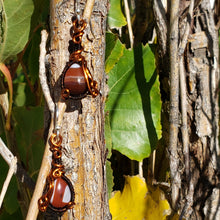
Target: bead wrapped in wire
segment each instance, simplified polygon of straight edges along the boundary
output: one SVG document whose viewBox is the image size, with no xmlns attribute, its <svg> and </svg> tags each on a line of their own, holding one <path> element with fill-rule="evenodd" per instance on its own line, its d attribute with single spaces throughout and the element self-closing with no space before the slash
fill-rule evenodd
<svg viewBox="0 0 220 220">
<path fill-rule="evenodd" d="M 72 23 L 73 24 L 71 33 L 72 41 L 74 45 L 74 50 L 70 55 L 69 61 L 66 66 L 63 72 L 62 77 L 63 77 L 62 82 L 62 96 L 64 99 L 71 98 L 75 98 L 75 99 L 84 97 L 88 93 L 92 95 L 92 97 L 96 97 L 99 93 L 98 86 L 97 82 L 93 79 L 92 75 L 87 67 L 87 61 L 86 61 L 84 56 L 81 54 L 84 49 L 83 50 L 82 41 L 82 37 L 84 33 L 84 30 L 87 24 L 86 24 L 85 20 L 82 19 L 78 20 L 77 17 L 74 17 Z M 83 74 L 84 79 L 76 79 L 79 81 L 83 81 L 81 87 L 81 85 L 77 87 L 78 86 L 71 85 L 71 82 L 73 85 L 73 78 L 77 78 L 77 75 L 73 75 L 75 71 L 75 74 Z M 73 70 L 71 70 L 73 73 L 69 73 L 71 68 L 76 68 Z M 79 91 L 76 90 L 78 89 Z"/>
<path fill-rule="evenodd" d="M 74 200 L 75 196 L 73 187 L 69 179 L 65 176 L 64 167 L 61 160 L 62 152 L 61 153 L 62 147 L 61 145 L 62 141 L 62 136 L 55 133 L 53 133 L 49 139 L 50 143 L 50 150 L 52 153 L 52 167 L 50 172 L 46 180 L 46 187 L 44 191 L 44 193 L 38 201 L 39 210 L 43 212 L 45 212 L 46 211 L 48 207 L 54 211 L 59 213 L 60 214 L 61 214 L 67 210 L 72 208 L 74 204 Z M 63 183 L 64 181 L 69 188 L 70 196 L 69 202 L 63 203 L 62 207 L 57 207 L 53 205 L 52 196 L 57 192 L 53 192 L 56 190 L 55 185 L 55 181 L 56 181 L 59 180 Z M 61 203 L 62 205 L 62 200 Z"/>
</svg>

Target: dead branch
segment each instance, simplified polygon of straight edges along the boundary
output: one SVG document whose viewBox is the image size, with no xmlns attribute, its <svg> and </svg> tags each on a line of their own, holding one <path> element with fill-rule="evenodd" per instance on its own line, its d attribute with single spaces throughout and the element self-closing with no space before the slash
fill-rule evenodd
<svg viewBox="0 0 220 220">
<path fill-rule="evenodd" d="M 156 25 L 156 29 L 158 38 L 159 44 L 161 47 L 162 52 L 163 56 L 166 52 L 167 48 L 167 25 L 166 12 L 164 7 L 161 1 L 162 0 L 154 0 L 153 5 L 154 17 L 156 21 L 155 23 Z"/>
<path fill-rule="evenodd" d="M 131 49 L 132 47 L 133 49 L 134 39 L 132 28 L 130 14 L 129 6 L 128 5 L 128 1 L 126 0 L 124 0 L 125 10 L 126 18 L 128 26 L 129 37 L 130 41 Z"/>
<path fill-rule="evenodd" d="M 46 71 L 45 67 L 46 49 L 46 44 L 48 36 L 48 34 L 46 30 L 42 30 L 41 35 L 40 53 L 39 62 L 39 76 L 40 82 L 45 99 L 47 103 L 49 109 L 52 114 L 54 111 L 55 106 L 50 94 L 50 90 L 48 85 L 47 82 Z"/>
<path fill-rule="evenodd" d="M 83 16 L 84 19 L 88 22 L 89 22 L 92 12 L 95 0 L 87 0 L 84 11 Z"/>
<path fill-rule="evenodd" d="M 169 142 L 170 164 L 171 170 L 170 170 L 172 185 L 171 184 L 172 192 L 172 207 L 176 210 L 177 203 L 179 196 L 179 190 L 181 187 L 181 182 L 180 173 L 178 172 L 179 164 L 177 148 L 178 140 L 179 113 L 179 63 L 178 48 L 179 42 L 178 42 L 179 12 L 179 0 L 171 0 L 170 21 L 170 34 L 169 38 L 170 44 L 169 42 L 170 48 L 170 108 L 169 119 L 170 123 L 169 136 Z"/>
</svg>

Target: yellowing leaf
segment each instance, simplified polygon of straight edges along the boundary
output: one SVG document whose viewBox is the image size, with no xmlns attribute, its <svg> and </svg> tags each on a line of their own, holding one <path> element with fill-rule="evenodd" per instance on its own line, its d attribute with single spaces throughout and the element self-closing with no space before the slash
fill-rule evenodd
<svg viewBox="0 0 220 220">
<path fill-rule="evenodd" d="M 125 185 L 122 193 L 118 190 L 114 195 L 109 201 L 110 211 L 112 215 L 112 220 L 124 220 L 122 219 L 131 220 L 144 220 L 142 219 L 151 220 L 165 220 L 167 215 L 171 212 L 169 204 L 165 199 L 164 194 L 159 188 L 154 188 L 150 191 L 144 180 L 137 176 L 129 177 L 131 176 L 125 176 Z"/>
</svg>

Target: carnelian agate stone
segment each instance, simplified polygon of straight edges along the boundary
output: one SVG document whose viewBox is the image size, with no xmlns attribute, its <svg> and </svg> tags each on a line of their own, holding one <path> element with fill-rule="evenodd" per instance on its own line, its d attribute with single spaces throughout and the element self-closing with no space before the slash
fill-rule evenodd
<svg viewBox="0 0 220 220">
<path fill-rule="evenodd" d="M 64 77 L 64 88 L 65 88 L 69 89 L 70 93 L 70 95 L 75 96 L 80 95 L 86 93 L 87 89 L 87 84 L 84 75 L 83 68 L 77 63 L 73 63 L 68 69 L 65 74 Z"/>
<path fill-rule="evenodd" d="M 50 201 L 50 203 L 53 207 L 58 208 L 64 208 L 71 200 L 71 193 L 70 188 L 68 184 L 65 180 L 60 177 L 61 178 L 57 178 L 54 182 L 54 186 L 52 195 Z"/>
</svg>

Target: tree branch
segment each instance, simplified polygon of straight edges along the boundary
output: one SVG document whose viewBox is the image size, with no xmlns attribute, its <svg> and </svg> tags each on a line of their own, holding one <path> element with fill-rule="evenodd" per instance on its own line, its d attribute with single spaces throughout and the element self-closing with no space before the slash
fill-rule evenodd
<svg viewBox="0 0 220 220">
<path fill-rule="evenodd" d="M 7 176 L 3 185 L 2 190 L 0 196 L 0 209 L 2 205 L 2 203 L 4 198 L 10 182 L 13 175 L 14 174 L 16 173 L 17 165 L 17 157 L 12 157 L 11 162 L 10 160 L 9 170 Z"/>
<path fill-rule="evenodd" d="M 51 113 L 53 113 L 55 108 L 55 106 L 50 94 L 50 90 L 48 85 L 47 82 L 46 71 L 45 67 L 46 49 L 46 44 L 48 36 L 48 34 L 46 30 L 42 30 L 41 33 L 41 40 L 40 49 L 39 66 L 39 76 L 40 82 L 45 99 L 47 103 L 49 109 Z"/>
<path fill-rule="evenodd" d="M 21 165 L 17 162 L 17 159 L 11 152 L 4 143 L 0 137 L 0 154 L 1 154 L 3 158 L 9 166 L 9 170 L 7 176 L 7 177 L 4 183 L 0 197 L 0 207 L 1 207 L 3 200 L 9 184 L 12 177 L 13 173 L 16 174 L 16 175 L 20 182 L 25 184 L 30 190 L 34 190 L 34 185 L 35 185 L 31 178 L 28 175 Z"/>
<path fill-rule="evenodd" d="M 35 189 L 30 203 L 28 213 L 26 219 L 27 220 L 32 220 L 37 218 L 38 212 L 38 200 L 41 196 L 43 194 L 43 190 L 46 182 L 46 178 L 49 173 L 51 166 L 51 151 L 48 149 L 50 148 L 49 141 L 47 140 L 43 157 Z M 45 30 L 43 30 L 41 34 L 42 34 L 41 42 L 40 47 L 40 60 L 39 66 L 40 64 L 40 70 L 39 75 L 43 91 L 51 113 L 52 115 L 51 119 L 52 118 L 48 134 L 48 140 L 51 135 L 54 129 L 54 119 L 53 115 L 55 107 L 55 105 L 50 95 L 49 86 L 48 88 L 45 72 L 45 66 L 46 46 L 47 34 Z M 64 113 L 66 109 L 66 103 L 64 102 L 58 102 L 57 107 L 59 110 L 59 115 L 57 119 L 56 125 L 61 128 L 61 125 Z"/>
<path fill-rule="evenodd" d="M 178 140 L 178 136 L 179 114 L 179 68 L 178 45 L 178 33 L 179 25 L 178 27 L 179 21 L 179 0 L 171 0 L 170 21 L 170 34 L 169 38 L 170 44 L 169 42 L 170 48 L 170 108 L 169 119 L 170 123 L 169 136 L 169 142 L 170 164 L 170 170 L 172 185 L 171 184 L 172 192 L 172 207 L 176 210 L 179 194 L 179 190 L 181 186 L 181 180 L 180 175 L 178 171 L 179 164 L 177 148 Z"/>
<path fill-rule="evenodd" d="M 160 47 L 161 45 L 162 54 L 164 55 L 166 53 L 167 47 L 167 22 L 165 9 L 161 1 L 162 0 L 154 0 L 153 5 L 154 17 L 156 21 L 155 23 L 156 27 L 157 34 L 159 43 Z"/>
<path fill-rule="evenodd" d="M 127 19 L 128 28 L 130 43 L 131 49 L 132 47 L 133 49 L 134 39 L 132 28 L 130 14 L 129 6 L 128 5 L 128 1 L 126 0 L 124 0 L 125 7 L 126 21 Z"/>
<path fill-rule="evenodd" d="M 3 185 L 2 190 L 0 196 L 0 209 L 3 201 L 8 187 L 11 179 L 14 173 L 16 173 L 17 165 L 17 157 L 14 156 L 11 152 L 6 146 L 2 140 L 0 137 L 0 153 L 6 162 L 9 166 L 9 170 L 7 176 Z"/>
<path fill-rule="evenodd" d="M 92 12 L 95 0 L 87 0 L 84 11 L 83 16 L 84 19 L 88 22 L 89 22 Z"/>
</svg>

